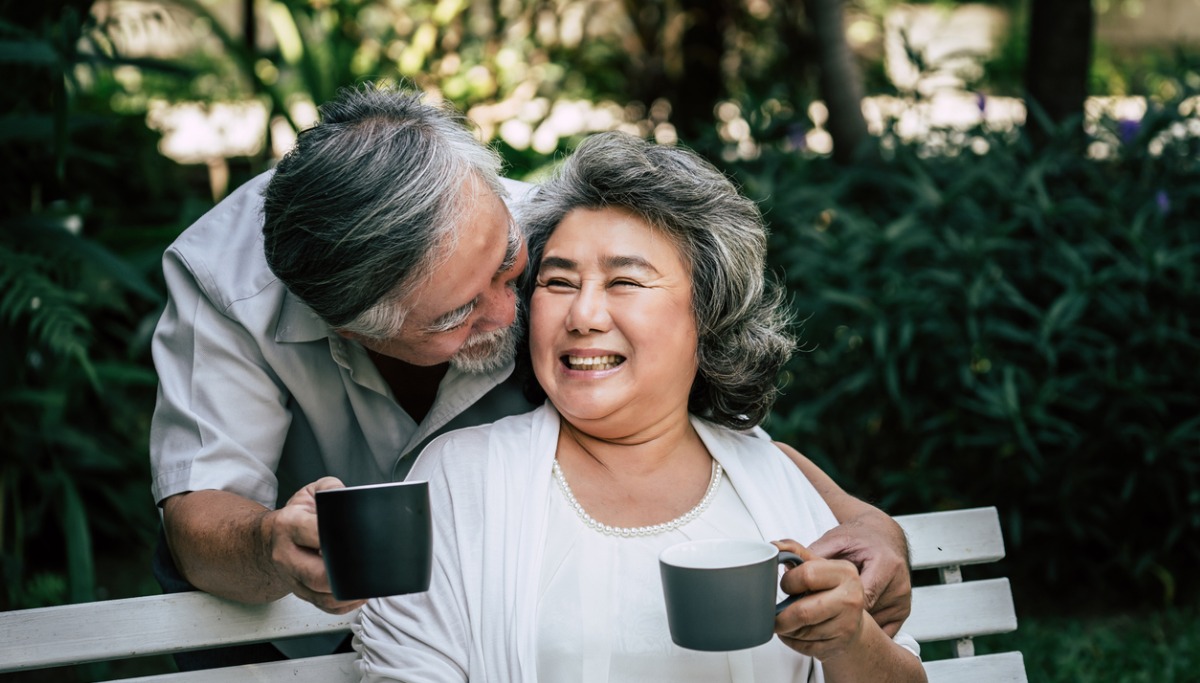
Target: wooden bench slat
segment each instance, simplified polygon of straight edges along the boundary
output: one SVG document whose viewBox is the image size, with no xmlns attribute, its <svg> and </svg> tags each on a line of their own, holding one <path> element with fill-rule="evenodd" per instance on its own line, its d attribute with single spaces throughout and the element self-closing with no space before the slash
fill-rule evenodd
<svg viewBox="0 0 1200 683">
<path fill-rule="evenodd" d="M 1005 554 L 998 513 L 995 507 L 988 507 L 953 511 L 897 516 L 896 520 L 908 535 L 913 570 L 949 566 L 992 562 L 1003 558 Z"/>
<path fill-rule="evenodd" d="M 128 679 L 119 679 L 119 683 L 245 683 L 249 681 L 286 681 L 290 683 L 356 683 L 360 680 L 354 669 L 353 663 L 357 657 L 357 653 L 342 653 L 294 660 L 236 666 L 216 669 L 155 675 Z"/>
<path fill-rule="evenodd" d="M 902 629 L 920 642 L 938 641 L 1016 631 L 1017 620 L 1008 578 L 995 579 L 942 585 L 917 587 L 913 591 L 912 614 Z"/>
<path fill-rule="evenodd" d="M 231 644 L 275 640 L 298 636 L 349 630 L 351 615 L 330 615 L 293 596 L 264 605 L 246 605 L 196 592 L 105 601 L 0 613 L 0 671 L 58 666 L 65 664 L 154 655 Z"/>
<path fill-rule="evenodd" d="M 1027 676 L 1021 652 L 1006 652 L 962 658 L 933 661 L 924 663 L 929 683 L 1026 683 Z"/>
<path fill-rule="evenodd" d="M 149 676 L 130 679 L 121 679 L 120 683 L 239 683 L 250 680 L 272 681 L 285 679 L 291 683 L 353 683 L 358 680 L 353 665 L 356 653 L 345 653 L 298 660 L 239 666 L 220 669 Z M 964 658 L 924 662 L 929 683 L 1026 683 L 1027 679 L 1022 654 L 1017 651 Z"/>
</svg>

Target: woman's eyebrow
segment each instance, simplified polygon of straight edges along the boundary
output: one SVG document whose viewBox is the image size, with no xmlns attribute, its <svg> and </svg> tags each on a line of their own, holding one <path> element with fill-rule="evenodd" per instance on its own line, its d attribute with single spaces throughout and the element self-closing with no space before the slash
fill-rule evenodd
<svg viewBox="0 0 1200 683">
<path fill-rule="evenodd" d="M 541 260 L 540 269 L 548 268 L 552 268 L 568 270 L 573 270 L 577 269 L 578 265 L 575 261 L 557 256 L 546 256 Z"/>
<path fill-rule="evenodd" d="M 610 271 L 628 269 L 635 269 L 655 274 L 659 274 L 658 270 L 647 260 L 639 256 L 612 255 L 601 257 L 600 262 L 602 268 Z M 550 268 L 568 270 L 578 270 L 578 263 L 573 260 L 555 256 L 547 256 L 542 259 L 540 269 Z"/>
<path fill-rule="evenodd" d="M 659 271 L 647 260 L 639 256 L 635 256 L 613 255 L 614 256 L 606 256 L 601 258 L 601 266 L 608 270 L 617 270 L 630 268 L 647 271 L 657 274 Z"/>
</svg>

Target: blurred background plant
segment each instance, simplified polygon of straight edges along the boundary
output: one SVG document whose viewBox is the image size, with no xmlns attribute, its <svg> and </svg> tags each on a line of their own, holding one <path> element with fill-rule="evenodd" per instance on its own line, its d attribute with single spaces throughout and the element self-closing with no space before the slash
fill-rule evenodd
<svg viewBox="0 0 1200 683">
<path fill-rule="evenodd" d="M 804 318 L 801 336 L 809 350 L 793 359 L 787 391 L 770 425 L 774 436 L 798 444 L 841 483 L 895 511 L 958 508 L 993 500 L 1001 509 L 1012 555 L 1005 570 L 1023 578 L 1016 587 L 1039 599 L 1086 600 L 1119 575 L 1121 590 L 1104 592 L 1108 604 L 1173 603 L 1200 558 L 1200 409 L 1189 368 L 1200 365 L 1200 242 L 1199 139 L 1170 134 L 1185 119 L 1176 100 L 1146 115 L 1137 134 L 1112 158 L 1100 163 L 1080 155 L 1065 136 L 1037 152 L 982 127 L 965 131 L 959 148 L 924 157 L 925 146 L 897 142 L 875 161 L 841 169 L 772 154 L 734 166 L 749 193 L 762 198 L 774 229 L 770 255 Z M 1162 145 L 1157 155 L 1145 151 L 1154 139 Z"/>
<path fill-rule="evenodd" d="M 0 26 L 0 58 L 5 64 L 3 131 L 0 136 L 3 211 L 0 217 L 0 435 L 4 456 L 0 466 L 0 602 L 5 607 L 27 607 L 52 602 L 92 600 L 105 594 L 95 581 L 97 563 L 121 557 L 119 549 L 145 544 L 154 512 L 147 495 L 146 434 L 156 381 L 147 353 L 148 336 L 163 298 L 156 281 L 162 245 L 179 229 L 162 221 L 181 217 L 188 191 L 174 163 L 158 154 L 142 114 L 123 112 L 110 106 L 114 68 L 129 67 L 179 78 L 189 74 L 185 68 L 148 59 L 121 60 L 97 50 L 89 29 L 89 3 L 75 2 L 52 8 L 13 7 Z"/>
<path fill-rule="evenodd" d="M 1200 168 L 1200 10 L 1189 0 L 999 0 L 991 2 L 852 0 L 56 0 L 37 4 L 0 0 L 2 206 L 0 225 L 0 553 L 0 610 L 154 592 L 147 556 L 157 521 L 149 490 L 146 447 L 156 380 L 147 350 L 163 298 L 158 259 L 173 237 L 238 184 L 271 166 L 338 88 L 378 77 L 405 82 L 462 108 L 507 159 L 509 175 L 535 181 L 587 133 L 615 128 L 694 147 L 724 166 L 763 207 L 772 226 L 771 265 L 790 290 L 806 351 L 795 358 L 769 430 L 804 450 L 848 488 L 896 513 L 992 504 L 1001 510 L 1011 556 L 994 570 L 1011 577 L 1025 623 L 1016 635 L 1033 671 L 1062 668 L 1056 680 L 1100 680 L 1097 670 L 1055 656 L 1080 644 L 1085 623 L 1107 630 L 1095 643 L 1121 643 L 1132 618 L 1159 630 L 1196 629 L 1199 595 L 1187 575 L 1200 558 L 1200 394 L 1189 388 L 1200 364 Z M 1168 661 L 1155 680 L 1186 680 Z M 1172 641 L 1164 635 L 1147 647 L 1170 655 Z M 56 680 L 88 680 L 89 673 L 55 672 Z"/>
</svg>

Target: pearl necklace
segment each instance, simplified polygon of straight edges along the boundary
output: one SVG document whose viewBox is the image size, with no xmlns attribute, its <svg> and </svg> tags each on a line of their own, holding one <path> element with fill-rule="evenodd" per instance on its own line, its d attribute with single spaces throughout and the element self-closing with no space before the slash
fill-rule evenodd
<svg viewBox="0 0 1200 683">
<path fill-rule="evenodd" d="M 556 459 L 553 464 L 553 473 L 567 501 L 586 526 L 603 534 L 626 538 L 653 536 L 680 528 L 701 515 L 711 502 L 719 487 L 723 471 L 719 463 L 713 460 L 711 478 L 706 493 L 696 506 L 679 517 L 667 522 L 644 527 L 616 527 L 601 523 L 589 515 L 575 497 Z"/>
</svg>

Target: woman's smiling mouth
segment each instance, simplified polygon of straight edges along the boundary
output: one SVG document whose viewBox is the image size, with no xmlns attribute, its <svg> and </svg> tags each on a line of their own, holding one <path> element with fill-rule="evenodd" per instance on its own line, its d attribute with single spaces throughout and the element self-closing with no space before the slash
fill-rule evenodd
<svg viewBox="0 0 1200 683">
<path fill-rule="evenodd" d="M 624 356 L 614 355 L 610 355 L 583 357 L 579 356 L 566 355 L 561 358 L 562 361 L 569 369 L 579 371 L 597 371 L 608 370 L 616 367 L 625 361 Z"/>
</svg>

